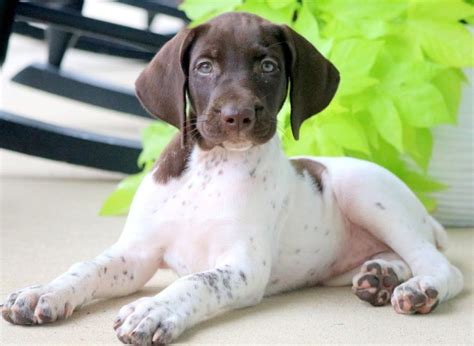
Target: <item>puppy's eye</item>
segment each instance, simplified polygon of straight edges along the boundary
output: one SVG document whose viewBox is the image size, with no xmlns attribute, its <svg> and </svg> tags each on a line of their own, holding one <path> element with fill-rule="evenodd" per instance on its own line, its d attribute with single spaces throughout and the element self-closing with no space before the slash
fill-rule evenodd
<svg viewBox="0 0 474 346">
<path fill-rule="evenodd" d="M 209 74 L 213 71 L 213 67 L 211 62 L 207 61 L 203 61 L 197 65 L 197 71 L 202 74 Z"/>
<path fill-rule="evenodd" d="M 276 64 L 272 60 L 268 59 L 264 59 L 261 63 L 261 70 L 265 73 L 270 73 L 276 71 L 278 68 Z"/>
</svg>

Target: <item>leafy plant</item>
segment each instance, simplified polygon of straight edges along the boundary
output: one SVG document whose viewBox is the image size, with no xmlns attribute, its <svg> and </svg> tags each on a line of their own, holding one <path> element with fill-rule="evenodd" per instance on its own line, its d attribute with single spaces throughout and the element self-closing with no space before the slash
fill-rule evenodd
<svg viewBox="0 0 474 346">
<path fill-rule="evenodd" d="M 436 206 L 429 194 L 446 186 L 428 177 L 427 171 L 433 144 L 431 129 L 438 124 L 455 124 L 464 76 L 460 68 L 473 65 L 474 40 L 466 25 L 474 22 L 473 0 L 368 0 L 231 0 L 227 1 L 187 0 L 180 6 L 196 25 L 226 11 L 244 11 L 256 14 L 276 23 L 289 25 L 311 42 L 336 65 L 341 75 L 341 83 L 336 96 L 329 107 L 317 116 L 305 122 L 298 142 L 292 139 L 289 121 L 289 104 L 285 104 L 279 115 L 280 134 L 285 151 L 290 155 L 352 156 L 372 161 L 389 169 L 406 183 L 431 211 Z M 145 132 L 143 139 L 144 150 L 138 163 L 147 171 L 173 132 L 166 124 L 154 123 Z M 104 204 L 102 214 L 122 213 L 126 211 L 137 185 L 144 173 L 124 179 Z"/>
</svg>

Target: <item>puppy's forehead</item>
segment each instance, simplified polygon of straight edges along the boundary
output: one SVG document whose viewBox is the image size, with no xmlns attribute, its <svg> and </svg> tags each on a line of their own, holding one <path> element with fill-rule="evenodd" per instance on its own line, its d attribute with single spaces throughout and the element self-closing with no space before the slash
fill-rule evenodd
<svg viewBox="0 0 474 346">
<path fill-rule="evenodd" d="M 206 29 L 199 37 L 195 45 L 196 50 L 200 53 L 215 58 L 224 50 L 243 50 L 253 52 L 256 54 L 264 52 L 263 48 L 278 49 L 277 44 L 280 41 L 281 31 L 278 26 L 257 16 L 245 13 L 230 13 L 219 16 L 208 22 Z"/>
</svg>

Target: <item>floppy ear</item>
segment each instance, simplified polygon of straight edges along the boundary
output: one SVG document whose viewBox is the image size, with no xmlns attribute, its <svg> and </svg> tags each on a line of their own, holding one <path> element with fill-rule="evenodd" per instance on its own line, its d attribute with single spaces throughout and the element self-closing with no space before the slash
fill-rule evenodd
<svg viewBox="0 0 474 346">
<path fill-rule="evenodd" d="M 292 132 L 295 139 L 299 139 L 299 130 L 302 123 L 311 116 L 322 111 L 331 101 L 337 89 L 339 82 L 339 72 L 310 42 L 287 26 L 283 24 L 283 30 L 290 53 L 289 71 L 290 83 L 291 121 Z"/>
<path fill-rule="evenodd" d="M 141 74 L 135 82 L 136 94 L 142 105 L 150 114 L 176 127 L 182 131 L 183 144 L 185 139 L 186 119 L 186 93 L 187 69 L 185 55 L 195 35 L 195 30 L 186 28 L 181 31 L 163 46 Z"/>
</svg>

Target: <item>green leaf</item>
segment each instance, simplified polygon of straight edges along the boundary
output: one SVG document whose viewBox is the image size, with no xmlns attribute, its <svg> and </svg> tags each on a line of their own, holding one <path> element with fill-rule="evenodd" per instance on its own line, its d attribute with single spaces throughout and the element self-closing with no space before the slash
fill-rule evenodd
<svg viewBox="0 0 474 346">
<path fill-rule="evenodd" d="M 380 145 L 380 137 L 376 126 L 371 116 L 370 112 L 366 111 L 358 112 L 355 115 L 359 122 L 364 129 L 364 132 L 367 137 L 370 147 L 375 149 L 375 150 L 379 149 Z"/>
<path fill-rule="evenodd" d="M 148 172 L 143 172 L 128 176 L 120 182 L 115 191 L 112 192 L 107 198 L 103 204 L 99 214 L 102 216 L 123 215 L 127 213 L 128 211 L 134 196 L 141 182 L 144 177 Z"/>
<path fill-rule="evenodd" d="M 265 0 L 246 0 L 243 4 L 236 7 L 236 11 L 242 11 L 251 13 L 256 14 L 264 18 L 277 24 L 282 24 L 291 25 L 293 16 L 295 10 L 298 6 L 298 3 L 294 1 L 289 4 L 288 6 L 282 7 L 277 10 L 269 6 Z"/>
<path fill-rule="evenodd" d="M 408 11 L 408 17 L 416 19 L 429 19 L 434 21 L 443 22 L 451 21 L 452 22 L 457 22 L 461 19 L 474 15 L 474 6 L 467 3 L 462 0 L 420 0 L 416 1 L 411 1 Z"/>
<path fill-rule="evenodd" d="M 362 76 L 367 77 L 376 59 L 377 55 L 384 42 L 359 39 L 347 39 L 335 43 L 330 55 L 330 59 L 340 71 L 341 73 L 345 73 L 350 76 Z"/>
<path fill-rule="evenodd" d="M 464 78 L 462 72 L 455 68 L 449 68 L 451 69 L 446 69 L 437 74 L 437 75 L 433 80 L 433 85 L 439 89 L 445 101 L 451 118 L 454 123 L 457 118 L 458 114 L 458 110 L 461 98 L 462 92 L 462 82 Z"/>
<path fill-rule="evenodd" d="M 243 0 L 212 1 L 192 0 L 187 0 L 179 5 L 179 9 L 185 12 L 188 18 L 195 20 L 200 19 L 200 21 L 205 17 L 210 19 L 209 15 L 215 16 L 224 12 L 230 11 L 231 10 L 242 3 Z"/>
<path fill-rule="evenodd" d="M 447 65 L 447 66 L 460 67 L 474 66 L 474 36 L 460 23 L 443 23 L 425 22 L 420 25 L 424 27 L 419 32 L 424 36 L 421 42 L 421 46 L 425 52 L 433 61 Z"/>
<path fill-rule="evenodd" d="M 440 92 L 437 88 L 430 84 L 424 83 L 426 84 L 410 85 L 405 86 L 400 89 L 398 94 L 394 95 L 396 99 L 396 104 L 404 120 L 409 124 L 415 127 L 431 127 L 438 124 L 449 123 L 453 123 L 453 121 L 449 114 L 446 104 Z"/>
<path fill-rule="evenodd" d="M 437 76 L 443 69 L 440 65 L 425 61 L 424 62 L 418 61 L 409 61 L 407 62 L 395 63 L 390 64 L 388 68 L 383 71 L 380 69 L 375 72 L 378 78 L 382 81 L 381 88 L 388 94 L 396 93 L 402 87 L 406 85 L 417 85 L 427 83 Z"/>
<path fill-rule="evenodd" d="M 269 7 L 274 9 L 277 10 L 281 9 L 290 5 L 294 3 L 294 0 L 266 0 L 267 3 Z"/>
<path fill-rule="evenodd" d="M 404 128 L 403 135 L 404 146 L 407 152 L 410 156 L 423 171 L 427 171 L 429 163 L 432 153 L 433 141 L 432 136 L 430 130 L 423 128 L 415 128 L 405 125 Z"/>
<path fill-rule="evenodd" d="M 379 83 L 378 79 L 366 76 L 354 75 L 348 72 L 340 71 L 341 81 L 337 92 L 339 96 L 344 96 L 346 97 L 351 95 L 358 94 L 370 88 L 375 86 Z"/>
<path fill-rule="evenodd" d="M 318 144 L 318 140 L 314 128 L 305 127 L 307 128 L 302 129 L 300 135 L 311 130 L 312 132 L 310 136 L 306 135 L 300 137 L 300 140 L 297 141 L 293 139 L 291 131 L 287 131 L 283 139 L 283 147 L 285 152 L 288 156 L 309 155 L 319 155 L 320 151 Z"/>
<path fill-rule="evenodd" d="M 356 21 L 352 18 L 347 18 L 339 19 L 330 20 L 329 24 L 325 28 L 324 32 L 325 36 L 338 39 L 357 38 L 377 39 L 385 35 L 389 32 L 390 28 L 389 24 L 379 19 L 367 19 Z"/>
<path fill-rule="evenodd" d="M 440 191 L 446 189 L 447 185 L 441 183 L 425 175 L 423 175 L 413 171 L 406 170 L 401 174 L 401 178 L 403 179 L 405 183 L 412 187 L 418 192 L 423 192 L 423 193 Z"/>
<path fill-rule="evenodd" d="M 310 11 L 307 5 L 304 3 L 302 7 L 299 9 L 297 18 L 293 25 L 293 29 L 304 37 L 315 46 L 319 48 L 318 45 L 321 41 L 318 24 L 316 19 Z"/>
<path fill-rule="evenodd" d="M 370 154 L 369 146 L 363 129 L 359 123 L 348 113 L 344 114 L 333 114 L 329 117 L 321 125 L 321 132 L 328 136 L 331 140 L 331 142 L 341 147 L 352 150 L 362 152 L 366 154 Z M 323 149 L 322 145 L 320 149 Z"/>
<path fill-rule="evenodd" d="M 406 24 L 403 25 L 399 23 L 398 25 L 392 25 L 391 32 L 382 38 L 384 45 L 379 54 L 380 66 L 386 69 L 396 68 L 398 64 L 405 64 L 418 61 L 424 63 L 426 60 L 420 47 L 418 38 L 405 32 L 406 30 Z"/>
<path fill-rule="evenodd" d="M 406 170 L 406 162 L 402 160 L 400 155 L 395 148 L 387 143 L 383 140 L 380 140 L 378 148 L 372 148 L 372 154 L 371 161 L 372 161 L 384 167 L 392 172 L 401 178 L 400 174 Z"/>
<path fill-rule="evenodd" d="M 330 13 L 338 18 L 348 18 L 356 20 L 370 18 L 374 19 L 376 18 L 385 20 L 389 20 L 401 15 L 407 8 L 407 1 L 379 0 L 366 1 L 356 0 L 319 0 L 315 2 L 318 10 L 321 11 Z"/>
<path fill-rule="evenodd" d="M 473 7 L 464 3 L 459 0 L 436 0 L 438 1 L 426 2 L 421 1 L 413 2 L 408 12 L 408 19 L 406 25 L 405 34 L 413 40 L 417 40 L 426 55 L 434 61 L 448 66 L 459 67 L 474 66 L 474 37 L 464 25 L 458 21 L 464 17 L 468 17 L 474 14 Z"/>
<path fill-rule="evenodd" d="M 138 161 L 139 167 L 143 167 L 147 163 L 155 161 L 155 160 L 166 146 L 177 131 L 175 128 L 169 125 L 162 122 L 156 121 L 150 124 L 147 128 L 145 128 L 142 134 L 142 139 L 143 149 L 139 156 Z"/>
<path fill-rule="evenodd" d="M 369 109 L 375 126 L 381 137 L 396 148 L 399 152 L 403 152 L 403 137 L 402 124 L 396 108 L 392 100 L 384 95 L 378 94 L 369 105 Z"/>
<path fill-rule="evenodd" d="M 322 129 L 317 129 L 315 134 L 317 143 L 322 155 L 327 156 L 344 156 L 344 152 L 341 146 L 336 143 L 333 139 L 329 132 Z"/>
<path fill-rule="evenodd" d="M 435 199 L 427 194 L 414 191 L 417 197 L 422 203 L 425 207 L 429 213 L 431 213 L 435 211 L 437 207 L 437 203 Z"/>
</svg>

